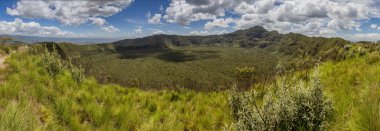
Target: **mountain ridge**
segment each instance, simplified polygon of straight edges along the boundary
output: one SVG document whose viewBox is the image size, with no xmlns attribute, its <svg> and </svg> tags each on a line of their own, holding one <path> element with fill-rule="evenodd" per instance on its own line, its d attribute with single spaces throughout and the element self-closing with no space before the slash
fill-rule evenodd
<svg viewBox="0 0 380 131">
<path fill-rule="evenodd" d="M 341 58 L 336 58 L 339 50 L 352 42 L 339 38 L 311 37 L 297 33 L 282 34 L 277 31 L 269 31 L 259 25 L 248 29 L 235 31 L 231 33 L 218 35 L 200 36 L 191 36 L 169 35 L 160 34 L 158 35 L 148 36 L 143 38 L 131 39 L 127 39 L 111 43 L 117 50 L 143 49 L 160 48 L 168 48 L 178 46 L 207 46 L 230 47 L 253 48 L 261 49 L 279 55 L 283 55 L 292 59 L 299 57 L 303 57 L 312 56 L 313 58 L 328 59 L 339 59 Z"/>
<path fill-rule="evenodd" d="M 277 43 L 284 39 L 295 39 L 299 38 L 303 39 L 307 38 L 316 39 L 339 39 L 340 41 L 351 42 L 340 38 L 311 37 L 302 34 L 296 33 L 292 33 L 282 34 L 277 31 L 269 31 L 264 28 L 260 26 L 256 26 L 243 30 L 239 30 L 230 33 L 218 35 L 210 35 L 204 36 L 194 35 L 190 36 L 178 35 L 171 35 L 161 34 L 149 36 L 141 38 L 131 39 L 126 39 L 118 41 L 111 43 L 119 47 L 132 48 L 155 48 L 159 47 L 164 48 L 168 46 L 186 46 L 193 45 L 191 46 L 209 45 L 216 46 L 214 45 L 222 46 L 255 47 L 257 46 L 261 48 L 264 48 L 271 44 Z"/>
</svg>

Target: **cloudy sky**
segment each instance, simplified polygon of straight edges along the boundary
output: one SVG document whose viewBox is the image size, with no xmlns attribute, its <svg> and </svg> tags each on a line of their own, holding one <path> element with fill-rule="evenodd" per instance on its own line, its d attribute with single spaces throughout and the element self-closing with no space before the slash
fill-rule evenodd
<svg viewBox="0 0 380 131">
<path fill-rule="evenodd" d="M 340 37 L 350 40 L 380 40 L 380 0 L 82 0 L 0 0 L 0 34 L 47 36 L 61 37 L 122 38 L 134 38 L 157 34 L 199 35 L 220 34 L 231 32 L 241 29 L 246 29 L 255 26 L 262 26 L 269 30 L 277 30 L 282 33 L 296 32 L 311 36 Z"/>
</svg>

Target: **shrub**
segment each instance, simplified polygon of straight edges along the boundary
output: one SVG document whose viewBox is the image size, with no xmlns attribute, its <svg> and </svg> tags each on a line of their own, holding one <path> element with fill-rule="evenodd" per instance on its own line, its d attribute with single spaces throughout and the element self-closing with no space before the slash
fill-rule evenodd
<svg viewBox="0 0 380 131">
<path fill-rule="evenodd" d="M 47 70 L 50 75 L 54 77 L 61 73 L 65 70 L 68 69 L 68 71 L 73 75 L 71 75 L 74 80 L 78 83 L 84 82 L 83 81 L 85 76 L 84 73 L 84 69 L 80 66 L 78 67 L 73 64 L 71 60 L 66 61 L 61 59 L 59 54 L 54 50 L 51 52 L 50 53 L 46 47 L 45 49 L 41 56 L 42 56 L 42 63 L 45 69 Z"/>
<path fill-rule="evenodd" d="M 236 120 L 234 127 L 238 130 L 320 130 L 326 128 L 327 121 L 332 118 L 333 110 L 332 104 L 329 98 L 325 97 L 319 80 L 316 76 L 311 82 L 306 84 L 302 82 L 295 86 L 290 86 L 281 79 L 280 83 L 274 91 L 269 93 L 265 94 L 263 99 L 261 99 L 255 90 L 241 93 L 233 92 L 229 100 L 233 116 Z"/>
<path fill-rule="evenodd" d="M 46 48 L 45 50 L 45 53 L 43 53 L 42 58 L 42 63 L 43 65 L 51 76 L 56 76 L 64 69 L 64 65 L 61 61 L 60 59 L 56 59 L 58 58 L 58 54 L 55 52 L 48 52 Z"/>
<path fill-rule="evenodd" d="M 85 70 L 80 65 L 78 66 L 73 65 L 71 61 L 66 62 L 68 63 L 68 68 L 71 74 L 72 74 L 72 78 L 78 83 L 82 83 L 85 78 Z"/>
</svg>

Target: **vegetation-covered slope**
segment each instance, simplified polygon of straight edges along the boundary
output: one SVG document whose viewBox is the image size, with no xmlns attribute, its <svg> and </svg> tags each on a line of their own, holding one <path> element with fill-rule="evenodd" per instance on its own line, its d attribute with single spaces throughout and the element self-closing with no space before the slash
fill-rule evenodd
<svg viewBox="0 0 380 131">
<path fill-rule="evenodd" d="M 11 55 L 8 60 L 9 68 L 5 70 L 6 79 L 0 85 L 0 130 L 93 130 L 97 129 L 102 130 L 112 130 L 116 129 L 123 130 L 220 130 L 231 122 L 226 94 L 222 92 L 208 93 L 189 91 L 170 91 L 166 90 L 158 91 L 143 91 L 131 88 L 124 88 L 117 85 L 100 85 L 93 79 L 82 78 L 81 70 L 65 62 L 61 62 L 59 58 L 52 54 L 33 54 L 17 53 Z"/>
<path fill-rule="evenodd" d="M 143 90 L 132 88 L 127 88 L 112 84 L 104 85 L 97 83 L 95 79 L 83 77 L 83 69 L 73 66 L 67 61 L 62 62 L 57 56 L 47 53 L 38 53 L 34 52 L 28 53 L 12 53 L 7 60 L 8 68 L 0 73 L 5 76 L 0 85 L 0 130 L 134 130 L 217 130 L 239 128 L 239 120 L 231 112 L 235 106 L 228 104 L 232 101 L 227 99 L 230 93 L 223 91 L 209 92 L 209 93 L 184 90 L 175 91 L 171 90 Z M 326 122 L 323 129 L 332 130 L 378 130 L 380 126 L 380 80 L 379 76 L 380 56 L 375 46 L 364 49 L 366 45 L 352 45 L 345 53 L 344 60 L 337 62 L 331 61 L 320 64 L 320 87 L 315 96 L 324 92 L 332 101 L 333 111 L 331 120 L 326 121 L 323 114 L 319 117 L 317 122 Z M 293 115 L 284 115 L 290 118 L 298 117 L 298 122 L 307 122 L 315 119 L 306 119 L 311 117 L 309 109 L 315 109 L 314 114 L 327 108 L 311 108 L 310 103 L 319 103 L 310 101 L 308 96 L 314 92 L 306 93 L 302 89 L 308 89 L 308 78 L 303 75 L 304 71 L 287 74 L 291 79 L 276 79 L 276 81 L 285 80 L 289 82 L 281 89 L 295 89 L 300 91 L 288 91 L 284 94 L 275 96 L 270 93 L 276 91 L 272 83 L 256 85 L 251 90 L 259 93 L 258 97 L 244 95 L 243 100 L 251 104 L 241 106 L 247 109 L 245 116 L 250 116 L 247 122 L 260 122 L 261 118 L 253 117 L 252 111 L 257 110 L 251 101 L 258 104 L 260 109 L 277 109 L 270 112 L 263 112 L 259 115 L 265 115 L 272 120 L 275 127 L 283 127 L 276 125 L 276 121 L 286 117 L 277 117 L 278 113 L 283 109 L 290 111 L 294 109 L 301 109 Z M 286 103 L 289 99 L 291 105 L 297 108 L 276 108 L 276 106 L 264 107 L 261 103 L 265 102 L 268 97 L 262 97 L 261 92 L 276 97 L 277 104 Z M 292 120 L 283 119 L 283 123 L 290 125 L 291 129 L 299 129 Z M 291 104 L 298 96 L 302 96 L 298 104 Z M 266 127 L 269 123 L 264 122 L 262 127 Z M 8 49 L 12 51 L 14 47 Z"/>
<path fill-rule="evenodd" d="M 136 86 L 140 88 L 173 88 L 182 87 L 200 90 L 217 90 L 229 88 L 234 81 L 233 71 L 238 67 L 245 67 L 243 66 L 255 67 L 257 70 L 255 79 L 259 82 L 266 83 L 273 81 L 274 69 L 280 61 L 287 69 L 298 70 L 311 69 L 317 62 L 330 60 L 337 61 L 345 59 L 346 53 L 352 43 L 339 38 L 308 37 L 300 34 L 280 34 L 275 31 L 268 31 L 261 27 L 255 27 L 245 30 L 240 30 L 229 34 L 208 36 L 188 36 L 158 35 L 142 38 L 125 40 L 113 43 L 94 45 L 76 45 L 64 43 L 59 44 L 58 48 L 62 51 L 64 56 L 72 59 L 77 65 L 81 65 L 86 70 L 86 74 L 94 77 L 99 81 L 103 83 L 117 83 L 126 86 Z"/>
<path fill-rule="evenodd" d="M 250 49 L 227 47 L 177 47 L 169 49 L 149 49 L 129 50 L 117 53 L 103 52 L 99 52 L 88 55 L 84 55 L 75 60 L 79 61 L 82 65 L 87 70 L 86 74 L 93 76 L 103 83 L 117 83 L 126 86 L 133 86 L 141 88 L 152 88 L 156 89 L 163 88 L 176 88 L 176 86 L 184 87 L 196 90 L 211 91 L 229 88 L 234 82 L 234 72 L 236 67 L 253 66 L 257 68 L 257 79 L 267 80 L 271 79 L 269 74 L 274 74 L 274 69 L 278 61 L 276 57 L 270 54 L 266 54 L 265 51 L 258 49 Z"/>
<path fill-rule="evenodd" d="M 331 62 L 326 63 L 321 66 L 321 79 L 326 88 L 324 89 L 333 97 L 336 113 L 335 122 L 333 128 L 337 130 L 366 130 L 370 131 L 375 130 L 380 130 L 380 61 L 380 55 L 378 51 L 361 57 L 352 58 L 335 64 Z"/>
</svg>

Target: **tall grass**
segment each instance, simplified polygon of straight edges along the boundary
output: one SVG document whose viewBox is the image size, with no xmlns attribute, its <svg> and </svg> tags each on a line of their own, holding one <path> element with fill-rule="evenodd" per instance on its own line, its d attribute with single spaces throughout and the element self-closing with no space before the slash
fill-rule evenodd
<svg viewBox="0 0 380 131">
<path fill-rule="evenodd" d="M 373 52 L 362 56 L 358 56 L 341 62 L 335 63 L 330 62 L 326 63 L 321 66 L 321 81 L 326 87 L 326 91 L 333 97 L 336 113 L 334 122 L 331 128 L 334 130 L 379 130 L 380 124 L 380 120 L 379 111 L 380 113 L 379 103 L 380 95 L 379 97 L 380 87 L 379 89 L 380 81 L 380 60 L 377 52 Z"/>
<path fill-rule="evenodd" d="M 99 85 L 95 79 L 90 78 L 76 79 L 78 78 L 75 74 L 81 71 L 60 60 L 56 53 L 34 53 L 16 53 L 11 55 L 7 62 L 9 66 L 4 83 L 0 83 L 0 130 L 93 130 L 97 129 L 102 130 L 221 130 L 231 123 L 227 99 L 227 95 L 222 92 L 204 93 L 185 90 L 175 91 L 161 90 L 163 91 L 144 91 L 132 88 L 126 88 L 115 85 Z"/>
<path fill-rule="evenodd" d="M 350 128 L 357 130 L 374 131 L 380 130 L 380 91 L 378 87 L 367 87 L 367 88 L 363 90 L 360 94 L 359 99 L 356 103 L 355 101 L 355 106 L 353 110 L 353 119 L 350 120 Z"/>
</svg>

